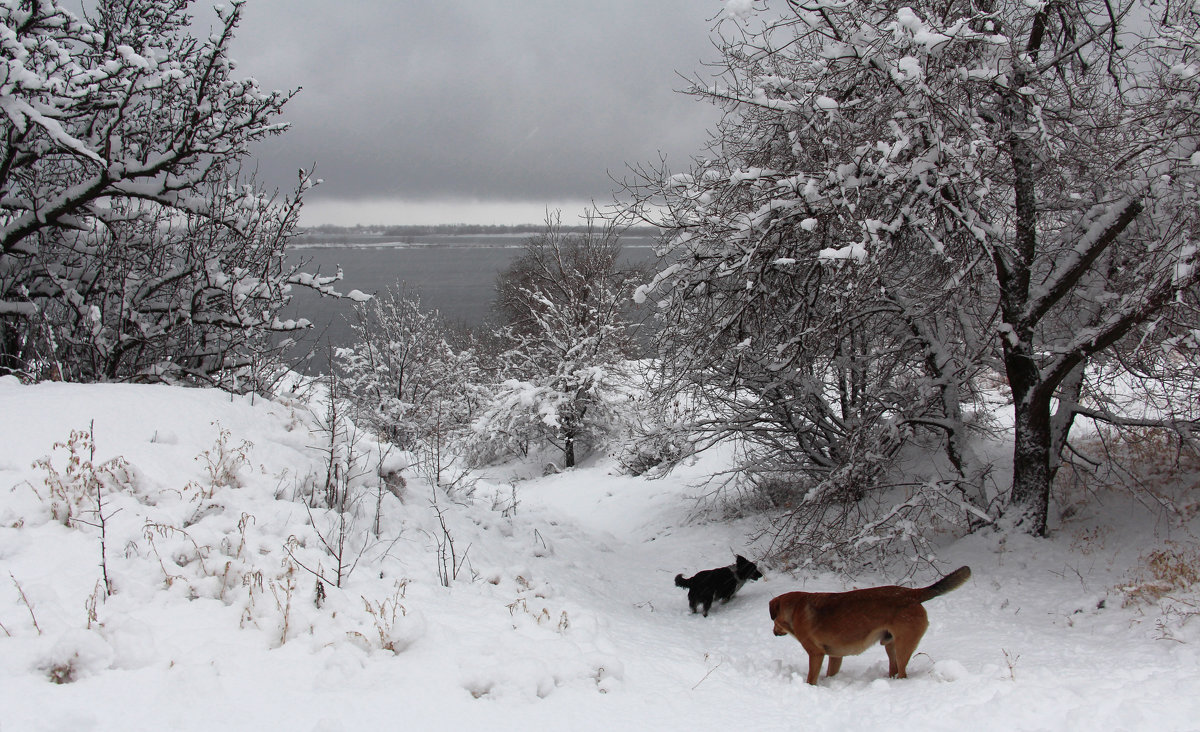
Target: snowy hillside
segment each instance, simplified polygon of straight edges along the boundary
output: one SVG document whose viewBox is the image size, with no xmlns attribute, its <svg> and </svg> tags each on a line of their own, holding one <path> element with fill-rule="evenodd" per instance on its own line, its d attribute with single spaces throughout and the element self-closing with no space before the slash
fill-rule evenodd
<svg viewBox="0 0 1200 732">
<path fill-rule="evenodd" d="M 694 484 L 723 465 L 714 454 L 660 481 L 620 476 L 604 460 L 559 475 L 527 478 L 519 465 L 487 472 L 469 495 L 436 493 L 397 455 L 366 439 L 357 446 L 370 468 L 352 478 L 351 523 L 306 498 L 324 485 L 329 437 L 305 406 L 160 386 L 26 384 L 0 379 L 0 723 L 2 732 L 46 730 L 654 730 L 915 729 L 926 730 L 1200 730 L 1200 596 L 1196 588 L 1152 587 L 1153 579 L 1196 571 L 1195 489 L 1190 524 L 1180 524 L 1113 492 L 1093 496 L 1047 540 L 982 533 L 940 547 L 941 571 L 970 564 L 974 577 L 963 587 L 926 605 L 932 623 L 904 680 L 889 680 L 882 648 L 846 660 L 839 677 L 806 686 L 806 656 L 794 639 L 773 637 L 766 602 L 782 592 L 933 581 L 932 569 L 911 578 L 772 571 L 706 618 L 690 614 L 673 576 L 731 563 L 733 550 L 758 558 L 749 522 L 715 523 L 695 517 Z M 336 579 L 341 555 L 342 583 L 318 593 L 316 574 Z"/>
</svg>

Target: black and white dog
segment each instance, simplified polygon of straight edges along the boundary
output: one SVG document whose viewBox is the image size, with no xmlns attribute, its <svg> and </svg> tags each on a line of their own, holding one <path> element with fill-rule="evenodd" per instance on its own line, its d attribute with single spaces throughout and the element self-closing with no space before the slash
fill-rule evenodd
<svg viewBox="0 0 1200 732">
<path fill-rule="evenodd" d="M 717 600 L 728 602 L 738 590 L 748 581 L 761 579 L 763 576 L 754 563 L 738 555 L 735 564 L 725 567 L 701 571 L 686 580 L 682 574 L 675 575 L 675 586 L 689 589 L 688 599 L 692 614 L 696 613 L 698 608 L 702 606 L 702 613 L 706 618 L 713 602 Z"/>
</svg>

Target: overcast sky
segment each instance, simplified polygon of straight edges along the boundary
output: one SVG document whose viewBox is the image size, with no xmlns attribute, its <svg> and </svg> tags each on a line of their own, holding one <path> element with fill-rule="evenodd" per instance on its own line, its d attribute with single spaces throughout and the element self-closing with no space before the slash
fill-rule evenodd
<svg viewBox="0 0 1200 732">
<path fill-rule="evenodd" d="M 716 56 L 710 41 L 713 21 L 723 9 L 720 0 L 341 0 L 249 0 L 233 54 L 243 72 L 271 88 L 303 87 L 284 112 L 292 127 L 285 135 L 255 150 L 261 176 L 275 187 L 291 188 L 298 168 L 315 164 L 324 183 L 306 197 L 302 223 L 537 223 L 548 209 L 561 209 L 565 224 L 589 202 L 607 203 L 627 164 L 657 160 L 661 151 L 676 170 L 702 151 L 717 112 L 710 105 L 678 92 L 690 77 Z"/>
</svg>

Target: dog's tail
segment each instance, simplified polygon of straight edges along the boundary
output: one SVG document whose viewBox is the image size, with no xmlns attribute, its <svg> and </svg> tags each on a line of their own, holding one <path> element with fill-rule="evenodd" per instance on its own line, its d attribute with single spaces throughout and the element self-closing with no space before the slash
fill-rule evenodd
<svg viewBox="0 0 1200 732">
<path fill-rule="evenodd" d="M 947 593 L 956 589 L 965 583 L 971 577 L 971 571 L 969 567 L 963 566 L 945 576 L 941 579 L 928 587 L 918 590 L 918 602 L 922 603 L 933 598 Z"/>
<path fill-rule="evenodd" d="M 684 588 L 689 588 L 690 584 L 688 580 L 684 578 L 683 574 L 677 574 L 674 581 L 676 586 Z"/>
</svg>

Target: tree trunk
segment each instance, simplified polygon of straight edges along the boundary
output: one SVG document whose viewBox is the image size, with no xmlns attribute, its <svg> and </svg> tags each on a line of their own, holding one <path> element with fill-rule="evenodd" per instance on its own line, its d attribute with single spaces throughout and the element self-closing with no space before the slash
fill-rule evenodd
<svg viewBox="0 0 1200 732">
<path fill-rule="evenodd" d="M 1051 479 L 1051 438 L 1049 400 L 1041 396 L 1038 389 L 1027 389 L 1018 394 L 1018 388 L 1013 387 L 1015 421 L 1012 488 L 1007 513 L 1013 520 L 1013 525 L 1035 536 L 1046 536 Z"/>
<path fill-rule="evenodd" d="M 574 468 L 576 463 L 575 448 L 575 441 L 573 437 L 567 436 L 564 441 L 563 447 L 564 457 L 564 468 Z"/>
<path fill-rule="evenodd" d="M 0 375 L 12 374 L 20 371 L 22 365 L 20 355 L 19 332 L 17 328 L 4 320 L 0 318 Z"/>
<path fill-rule="evenodd" d="M 1002 334 L 1005 366 L 1014 403 L 1014 445 L 1012 486 L 1006 513 L 1014 521 L 1013 525 L 1035 536 L 1045 536 L 1050 486 L 1051 431 L 1050 426 L 1050 395 L 1054 389 L 1043 381 L 1034 350 L 1035 335 L 1028 309 L 1031 297 L 1032 266 L 1037 256 L 1039 208 L 1037 190 L 1038 157 L 1030 139 L 1036 126 L 1031 123 L 1030 101 L 1016 91 L 1024 87 L 1031 70 L 1026 64 L 1036 60 L 1044 37 L 1046 12 L 1036 14 L 1026 49 L 1028 61 L 1015 63 L 1012 75 L 1014 91 L 1009 93 L 1003 106 L 1013 178 L 1015 229 L 1011 250 L 997 250 L 994 256 L 1000 288 L 1001 312 L 1010 332 Z"/>
</svg>

